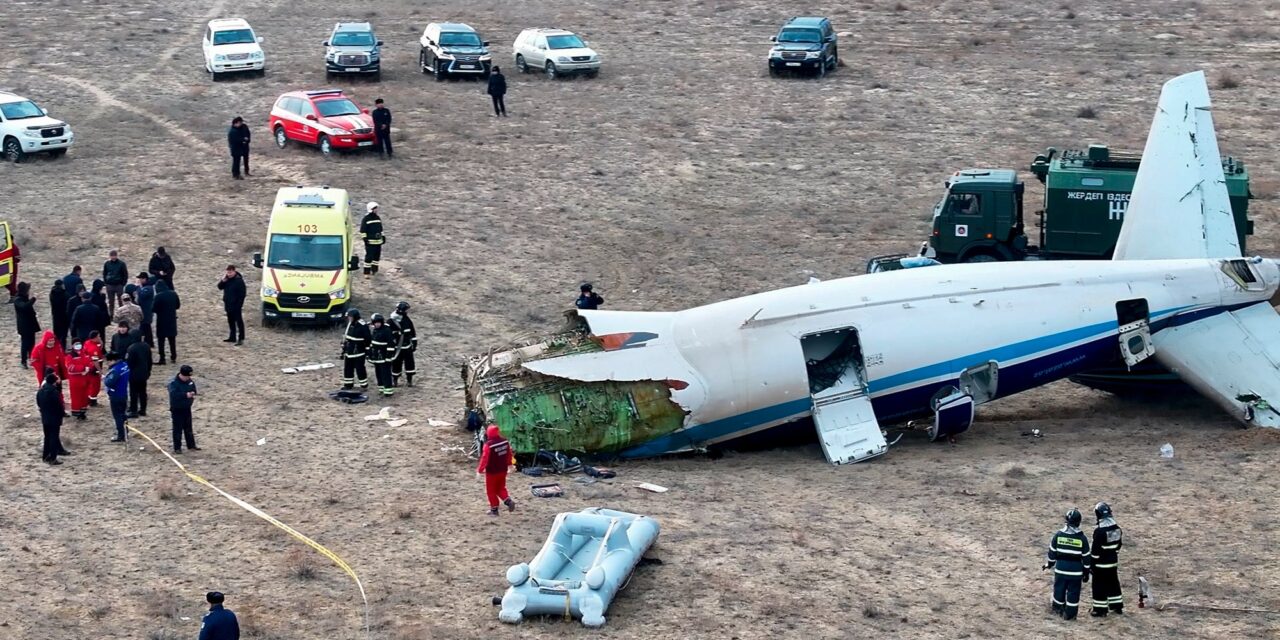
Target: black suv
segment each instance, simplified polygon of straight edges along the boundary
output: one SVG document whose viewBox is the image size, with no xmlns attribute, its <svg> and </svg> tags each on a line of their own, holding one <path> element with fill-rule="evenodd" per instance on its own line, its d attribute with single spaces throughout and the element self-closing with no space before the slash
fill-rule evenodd
<svg viewBox="0 0 1280 640">
<path fill-rule="evenodd" d="M 770 74 L 776 76 L 784 72 L 811 72 L 821 77 L 838 66 L 839 60 L 836 34 L 829 19 L 820 17 L 796 17 L 789 20 L 771 40 L 775 45 L 769 52 L 768 62 Z"/>
<path fill-rule="evenodd" d="M 330 36 L 323 44 L 326 48 L 325 60 L 326 64 L 326 75 L 331 76 L 335 74 L 369 74 L 376 78 L 380 78 L 380 60 L 382 41 L 375 36 L 372 25 L 366 23 L 337 23 Z"/>
</svg>

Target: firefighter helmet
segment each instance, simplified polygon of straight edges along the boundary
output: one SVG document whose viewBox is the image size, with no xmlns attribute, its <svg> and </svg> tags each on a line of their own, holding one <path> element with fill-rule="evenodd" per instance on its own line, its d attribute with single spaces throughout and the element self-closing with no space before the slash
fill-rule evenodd
<svg viewBox="0 0 1280 640">
<path fill-rule="evenodd" d="M 399 301 L 396 306 L 396 311 L 400 313 L 404 313 L 410 309 L 410 304 L 405 301 Z"/>
<path fill-rule="evenodd" d="M 367 207 L 367 212 L 371 213 L 378 209 L 380 205 L 376 202 L 371 201 L 367 203 L 366 209 Z"/>
<path fill-rule="evenodd" d="M 1094 509 L 1096 518 L 1100 521 L 1104 519 L 1113 517 L 1112 510 L 1110 506 L 1105 502 L 1100 502 L 1096 504 Z"/>
<path fill-rule="evenodd" d="M 1079 527 L 1082 520 L 1082 516 L 1080 512 L 1077 508 L 1073 507 L 1065 513 L 1065 520 L 1066 524 L 1072 527 Z"/>
<path fill-rule="evenodd" d="M 370 323 L 377 323 L 384 322 L 385 320 L 383 315 L 379 313 L 373 313 L 370 318 Z"/>
<path fill-rule="evenodd" d="M 352 308 L 347 311 L 346 315 L 350 318 L 355 319 L 360 319 L 361 315 L 360 311 L 356 308 Z"/>
</svg>

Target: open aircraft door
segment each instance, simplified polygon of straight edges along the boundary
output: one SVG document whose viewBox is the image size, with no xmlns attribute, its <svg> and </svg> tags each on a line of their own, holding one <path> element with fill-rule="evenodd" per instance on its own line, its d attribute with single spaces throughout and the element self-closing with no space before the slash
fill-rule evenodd
<svg viewBox="0 0 1280 640">
<path fill-rule="evenodd" d="M 1148 304 L 1146 299 L 1122 300 L 1116 303 L 1120 350 L 1127 366 L 1131 368 L 1154 354 L 1155 350 L 1150 333 Z"/>
<path fill-rule="evenodd" d="M 15 280 L 17 275 L 16 266 L 17 249 L 14 245 L 9 222 L 0 221 L 0 286 L 7 287 L 16 286 Z"/>
<path fill-rule="evenodd" d="M 862 354 L 856 330 L 848 327 L 804 336 L 801 343 L 805 358 L 813 404 L 812 416 L 824 454 L 830 463 L 837 464 L 854 463 L 884 454 L 888 446 L 877 420 L 867 391 Z"/>
</svg>

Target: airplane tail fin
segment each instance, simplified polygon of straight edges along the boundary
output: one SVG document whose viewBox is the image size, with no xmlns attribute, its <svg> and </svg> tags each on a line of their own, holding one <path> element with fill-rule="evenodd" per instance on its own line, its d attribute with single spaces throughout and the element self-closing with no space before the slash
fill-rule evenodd
<svg viewBox="0 0 1280 640">
<path fill-rule="evenodd" d="M 1114 254 L 1115 260 L 1240 257 L 1241 253 L 1210 109 L 1210 99 L 1203 70 L 1170 79 L 1163 87 Z"/>
</svg>

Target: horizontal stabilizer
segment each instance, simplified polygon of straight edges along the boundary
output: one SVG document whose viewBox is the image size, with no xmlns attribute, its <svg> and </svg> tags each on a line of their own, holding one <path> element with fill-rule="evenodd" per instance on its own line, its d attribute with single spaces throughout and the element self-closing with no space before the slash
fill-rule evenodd
<svg viewBox="0 0 1280 640">
<path fill-rule="evenodd" d="M 1247 425 L 1280 427 L 1280 317 L 1269 303 L 1263 302 L 1237 311 L 1223 313 L 1183 325 L 1162 330 L 1153 336 L 1156 358 L 1184 381 Z"/>
<path fill-rule="evenodd" d="M 1115 260 L 1240 257 L 1241 253 L 1210 109 L 1210 100 L 1204 74 L 1200 71 L 1179 76 L 1164 84 L 1143 154 L 1114 254 Z"/>
</svg>

